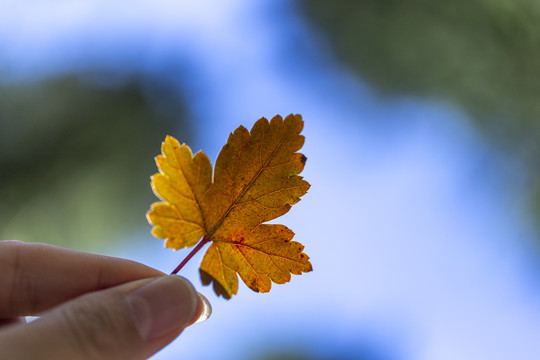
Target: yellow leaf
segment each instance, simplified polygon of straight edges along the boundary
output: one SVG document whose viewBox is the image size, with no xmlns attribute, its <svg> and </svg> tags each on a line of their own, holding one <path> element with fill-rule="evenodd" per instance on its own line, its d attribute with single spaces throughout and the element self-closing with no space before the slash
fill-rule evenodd
<svg viewBox="0 0 540 360">
<path fill-rule="evenodd" d="M 166 239 L 166 246 L 176 249 L 194 246 L 202 236 L 204 242 L 213 242 L 203 259 L 200 270 L 203 283 L 207 285 L 213 281 L 216 294 L 229 298 L 238 291 L 237 273 L 253 291 L 268 292 L 272 281 L 281 284 L 290 281 L 290 274 L 299 274 L 312 270 L 308 256 L 302 252 L 304 246 L 291 240 L 295 234 L 285 226 L 262 224 L 284 214 L 306 193 L 310 185 L 298 175 L 303 169 L 306 160 L 305 156 L 297 152 L 304 144 L 304 137 L 299 135 L 303 127 L 301 115 L 289 115 L 284 120 L 278 115 L 269 122 L 264 118 L 257 121 L 250 132 L 242 126 L 236 129 L 222 149 L 216 162 L 213 182 L 210 162 L 202 151 L 193 156 L 187 144 L 181 145 L 173 138 L 168 136 L 162 146 L 162 154 L 155 159 L 161 172 L 152 177 L 152 187 L 163 202 L 153 204 L 147 215 L 149 222 L 154 225 L 153 234 L 157 237 Z"/>
<path fill-rule="evenodd" d="M 179 248 L 194 246 L 205 233 L 205 224 L 201 210 L 201 200 L 204 194 L 209 188 L 211 184 L 212 168 L 209 160 L 205 154 L 200 152 L 193 157 L 191 150 L 186 144 L 180 145 L 178 141 L 168 135 L 162 145 L 162 155 L 156 156 L 156 163 L 161 172 L 154 175 L 151 182 L 154 193 L 165 202 L 153 203 L 147 215 L 148 221 L 156 226 L 152 232 L 157 238 L 167 238 L 165 246 L 178 250 Z"/>
</svg>

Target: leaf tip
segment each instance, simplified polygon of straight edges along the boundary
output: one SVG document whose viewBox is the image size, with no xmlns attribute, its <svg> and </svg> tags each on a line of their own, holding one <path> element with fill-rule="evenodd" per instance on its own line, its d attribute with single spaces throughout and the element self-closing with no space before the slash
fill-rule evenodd
<svg viewBox="0 0 540 360">
<path fill-rule="evenodd" d="M 221 296 L 226 300 L 230 300 L 232 296 L 236 294 L 236 292 L 229 293 L 221 284 L 208 273 L 205 271 L 201 269 L 199 269 L 200 277 L 203 285 L 208 285 L 213 282 L 213 287 L 214 291 L 218 297 Z"/>
<path fill-rule="evenodd" d="M 289 127 L 296 128 L 297 132 L 300 133 L 303 128 L 304 124 L 303 117 L 299 114 L 290 114 L 284 119 L 284 123 Z"/>
</svg>

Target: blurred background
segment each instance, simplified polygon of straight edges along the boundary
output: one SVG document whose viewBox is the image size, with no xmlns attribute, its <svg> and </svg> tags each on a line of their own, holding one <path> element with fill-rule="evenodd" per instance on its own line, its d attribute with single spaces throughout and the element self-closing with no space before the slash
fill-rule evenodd
<svg viewBox="0 0 540 360">
<path fill-rule="evenodd" d="M 263 0 L 198 1 L 0 0 L 0 238 L 46 243 L 132 259 L 169 273 L 189 252 L 162 249 L 162 241 L 152 237 L 144 215 L 154 198 L 148 177 L 156 171 L 153 159 L 167 133 L 204 152 L 214 161 L 229 132 L 241 124 L 249 128 L 258 118 L 297 113 L 304 115 L 306 143 L 302 151 L 309 158 L 303 174 L 312 186 L 307 196 L 279 221 L 293 229 L 312 261 L 314 271 L 273 288 L 269 294 L 256 294 L 241 284 L 238 295 L 228 302 L 201 285 L 198 269 L 204 250 L 181 271 L 213 303 L 214 313 L 208 321 L 194 326 L 153 358 L 294 360 L 365 359 L 537 359 L 540 355 L 540 100 L 540 6 L 536 1 L 461 0 L 445 3 L 422 0 L 308 1 Z"/>
</svg>

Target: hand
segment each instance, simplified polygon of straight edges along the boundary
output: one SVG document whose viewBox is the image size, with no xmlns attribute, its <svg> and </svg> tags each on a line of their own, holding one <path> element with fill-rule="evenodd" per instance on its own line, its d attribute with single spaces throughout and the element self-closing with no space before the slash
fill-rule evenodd
<svg viewBox="0 0 540 360">
<path fill-rule="evenodd" d="M 146 359 L 176 338 L 184 328 L 195 322 L 204 311 L 205 305 L 191 284 L 180 276 L 170 276 L 141 264 L 127 260 L 83 253 L 42 244 L 27 244 L 16 241 L 0 241 L 0 359 Z M 24 325 L 23 316 L 40 315 L 40 319 Z"/>
</svg>

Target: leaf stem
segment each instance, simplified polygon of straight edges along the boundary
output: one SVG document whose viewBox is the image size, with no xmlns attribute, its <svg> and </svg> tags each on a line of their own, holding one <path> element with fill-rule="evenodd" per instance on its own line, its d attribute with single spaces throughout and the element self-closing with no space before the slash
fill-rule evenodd
<svg viewBox="0 0 540 360">
<path fill-rule="evenodd" d="M 205 237 L 202 238 L 202 239 L 184 259 L 172 272 L 171 275 L 176 274 L 180 271 L 183 267 L 199 250 L 207 244 L 207 243 L 211 241 Z"/>
</svg>

